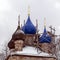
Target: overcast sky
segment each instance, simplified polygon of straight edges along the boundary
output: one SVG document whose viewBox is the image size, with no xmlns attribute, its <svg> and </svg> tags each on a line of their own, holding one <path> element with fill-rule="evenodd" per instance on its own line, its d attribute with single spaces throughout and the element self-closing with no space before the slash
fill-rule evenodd
<svg viewBox="0 0 60 60">
<path fill-rule="evenodd" d="M 36 18 L 38 21 L 38 25 L 40 26 L 38 26 L 41 33 L 43 32 L 44 20 L 44 16 L 46 19 L 46 24 L 47 30 L 49 30 L 49 26 L 51 25 L 56 28 L 56 34 L 58 34 L 59 36 L 60 32 L 60 0 L 0 0 L 0 42 L 1 40 L 0 46 L 2 46 L 5 42 L 10 40 L 13 33 L 16 29 L 17 25 L 18 17 L 19 13 L 21 17 L 20 21 L 21 19 L 21 24 L 23 24 L 24 19 L 26 21 L 27 20 L 28 12 L 28 6 L 30 6 L 30 14 L 31 20 L 35 26 L 36 24 Z"/>
</svg>

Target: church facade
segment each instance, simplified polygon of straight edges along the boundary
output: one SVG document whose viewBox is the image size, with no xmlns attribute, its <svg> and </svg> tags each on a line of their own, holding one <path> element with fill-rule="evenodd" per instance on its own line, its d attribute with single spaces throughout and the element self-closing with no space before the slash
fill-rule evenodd
<svg viewBox="0 0 60 60">
<path fill-rule="evenodd" d="M 28 17 L 26 23 L 25 22 L 24 26 L 21 27 L 20 24 L 20 14 L 18 17 L 18 26 L 16 30 L 12 36 L 12 37 L 8 44 L 9 49 L 10 53 L 9 54 L 6 58 L 6 60 L 57 60 L 56 53 L 56 47 L 54 43 L 54 38 L 55 38 L 53 33 L 52 35 L 52 33 L 47 31 L 46 28 L 46 24 L 44 24 L 44 30 L 42 34 L 42 35 L 38 33 L 38 24 L 36 19 L 36 26 L 34 26 L 30 18 L 30 13 L 28 13 Z"/>
</svg>

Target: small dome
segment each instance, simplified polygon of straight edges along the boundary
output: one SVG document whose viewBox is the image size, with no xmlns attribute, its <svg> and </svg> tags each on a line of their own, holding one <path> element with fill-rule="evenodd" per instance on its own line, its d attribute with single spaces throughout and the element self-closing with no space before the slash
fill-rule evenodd
<svg viewBox="0 0 60 60">
<path fill-rule="evenodd" d="M 30 19 L 30 17 L 29 15 L 26 23 L 22 28 L 22 30 L 23 30 L 25 34 L 35 34 L 36 32 L 36 28 L 32 23 Z"/>
<path fill-rule="evenodd" d="M 51 38 L 48 34 L 46 30 L 46 28 L 44 28 L 44 31 L 42 35 L 39 39 L 39 42 L 42 43 L 50 43 L 51 42 Z"/>
<path fill-rule="evenodd" d="M 24 38 L 24 32 L 20 29 L 19 25 L 17 29 L 15 32 L 12 37 L 13 40 L 17 40 L 24 39 L 23 36 Z"/>
<path fill-rule="evenodd" d="M 16 30 L 12 36 L 12 38 L 8 44 L 8 46 L 10 49 L 14 48 L 14 42 L 18 40 L 23 40 L 24 42 L 25 37 L 24 32 L 21 30 L 20 25 L 20 14 L 18 17 L 18 26 Z"/>
<path fill-rule="evenodd" d="M 17 29 L 13 35 L 12 38 L 12 40 L 17 40 L 24 39 L 23 36 L 24 38 L 24 33 L 20 27 L 20 14 L 18 17 L 18 25 Z"/>
<path fill-rule="evenodd" d="M 23 40 L 24 42 L 24 33 L 20 28 L 20 26 L 18 26 L 17 30 L 15 32 L 12 36 L 12 38 L 8 44 L 8 47 L 11 49 L 15 48 L 15 43 L 14 42 L 18 40 Z"/>
<path fill-rule="evenodd" d="M 17 34 L 21 34 L 19 33 L 24 34 L 24 32 L 20 29 L 17 28 L 16 32 L 14 33 Z"/>
</svg>

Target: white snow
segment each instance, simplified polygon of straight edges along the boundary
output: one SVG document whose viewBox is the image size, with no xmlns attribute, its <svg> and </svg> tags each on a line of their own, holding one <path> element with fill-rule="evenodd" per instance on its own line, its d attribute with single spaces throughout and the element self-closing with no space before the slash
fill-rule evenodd
<svg viewBox="0 0 60 60">
<path fill-rule="evenodd" d="M 37 52 L 37 48 L 29 46 L 25 46 L 27 47 L 24 47 L 22 51 L 18 51 L 10 53 L 13 55 L 14 54 L 26 55 L 37 56 L 48 56 L 48 57 L 52 55 L 41 51 L 40 52 L 39 48 Z"/>
<path fill-rule="evenodd" d="M 25 33 L 21 30 L 17 30 L 16 34 L 17 33 L 23 33 L 23 34 Z"/>
</svg>

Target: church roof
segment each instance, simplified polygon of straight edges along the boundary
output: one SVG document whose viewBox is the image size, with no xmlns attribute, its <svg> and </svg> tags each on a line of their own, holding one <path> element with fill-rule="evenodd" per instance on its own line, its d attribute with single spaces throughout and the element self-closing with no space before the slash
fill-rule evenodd
<svg viewBox="0 0 60 60">
<path fill-rule="evenodd" d="M 18 26 L 17 30 L 15 32 L 12 36 L 13 41 L 14 40 L 16 40 L 19 39 L 17 40 L 24 39 L 23 36 L 24 36 L 24 32 L 21 30 L 19 26 Z"/>
<path fill-rule="evenodd" d="M 20 29 L 19 29 L 14 33 L 16 34 L 20 34 L 20 33 L 24 34 L 24 32 Z"/>
<path fill-rule="evenodd" d="M 44 28 L 44 31 L 42 35 L 39 39 L 39 42 L 42 43 L 50 43 L 51 42 L 51 38 L 48 34 L 46 30 L 46 28 Z"/>
<path fill-rule="evenodd" d="M 39 42 L 42 43 L 50 43 L 51 41 L 51 36 L 47 33 L 46 29 L 46 25 L 44 21 L 44 31 L 41 37 L 39 38 Z"/>
<path fill-rule="evenodd" d="M 24 40 L 24 32 L 21 30 L 20 25 L 20 16 L 18 16 L 18 26 L 16 30 L 12 36 L 12 39 L 9 41 L 8 46 L 10 49 L 16 48 L 15 47 L 14 42 L 17 40 Z"/>
<path fill-rule="evenodd" d="M 20 27 L 20 14 L 18 17 L 18 26 L 12 37 L 12 39 L 16 40 L 16 39 L 20 40 L 18 39 L 23 39 L 24 33 Z"/>
<path fill-rule="evenodd" d="M 30 19 L 30 17 L 29 15 L 26 23 L 22 28 L 22 30 L 23 30 L 25 34 L 35 34 L 36 32 L 36 28 L 33 24 Z"/>
<path fill-rule="evenodd" d="M 51 54 L 43 52 L 38 49 L 38 53 L 37 50 L 37 48 L 35 47 L 29 46 L 25 46 L 27 47 L 24 47 L 22 51 L 18 51 L 10 53 L 13 55 L 16 54 L 21 55 L 25 55 L 38 56 L 50 56 Z"/>
</svg>

